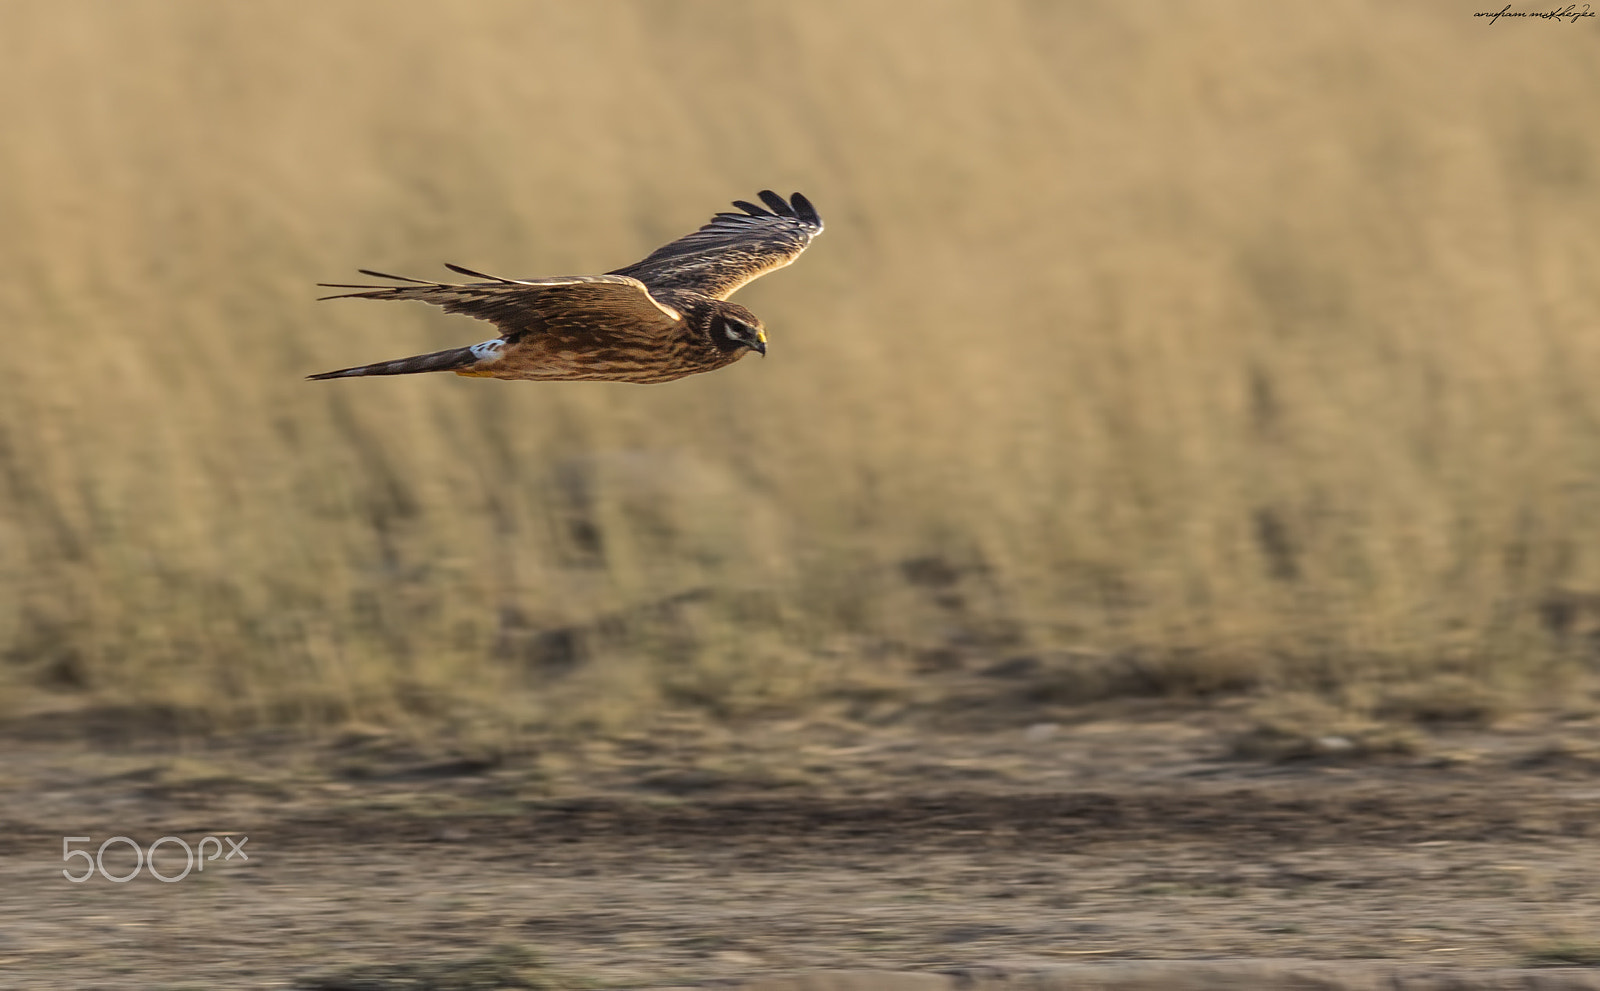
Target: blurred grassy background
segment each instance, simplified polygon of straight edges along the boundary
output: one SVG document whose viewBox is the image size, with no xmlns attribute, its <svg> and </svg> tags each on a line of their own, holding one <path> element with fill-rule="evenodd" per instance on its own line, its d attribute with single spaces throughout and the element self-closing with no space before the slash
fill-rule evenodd
<svg viewBox="0 0 1600 991">
<path fill-rule="evenodd" d="M 7 3 L 0 41 L 0 305 L 11 361 L 0 396 L 0 682 L 13 709 L 63 695 L 237 726 L 367 721 L 607 728 L 682 706 L 714 713 L 800 712 L 842 697 L 911 698 L 925 671 L 1021 660 L 1108 691 L 1331 691 L 1444 676 L 1497 691 L 1553 683 L 1593 662 L 1600 587 L 1600 163 L 1600 70 L 1592 25 L 1482 21 L 1459 3 L 1001 3 L 721 2 L 217 4 Z M 513 277 L 617 268 L 763 187 L 806 192 L 829 227 L 800 263 L 740 294 L 769 324 L 772 357 L 664 386 L 504 383 L 444 376 L 307 384 L 305 373 L 476 341 L 485 328 L 417 306 L 314 302 L 316 281 L 345 281 L 357 266 L 435 277 L 446 260 Z M 1073 666 L 1138 672 L 1098 681 Z"/>
</svg>

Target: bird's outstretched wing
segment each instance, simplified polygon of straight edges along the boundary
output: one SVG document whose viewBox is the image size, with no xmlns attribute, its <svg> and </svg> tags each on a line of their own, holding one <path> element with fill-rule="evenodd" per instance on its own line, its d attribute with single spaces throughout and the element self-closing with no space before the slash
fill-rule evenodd
<svg viewBox="0 0 1600 991">
<path fill-rule="evenodd" d="M 449 311 L 492 322 L 509 342 L 528 334 L 551 330 L 572 337 L 646 336 L 666 333 L 678 323 L 681 314 L 654 298 L 641 280 L 622 275 L 577 276 L 532 280 L 505 280 L 449 264 L 452 271 L 487 281 L 459 284 L 429 282 L 362 269 L 362 274 L 406 284 L 394 286 L 327 284 L 323 287 L 360 290 L 328 296 L 322 299 L 357 298 L 424 301 Z"/>
<path fill-rule="evenodd" d="M 664 245 L 641 261 L 610 274 L 636 278 L 652 289 L 688 289 L 724 300 L 742 286 L 768 272 L 792 263 L 825 226 L 811 202 L 797 192 L 787 201 L 768 189 L 758 194 L 768 209 L 741 200 L 733 203 L 744 213 L 720 212 L 710 222 L 693 233 Z"/>
</svg>

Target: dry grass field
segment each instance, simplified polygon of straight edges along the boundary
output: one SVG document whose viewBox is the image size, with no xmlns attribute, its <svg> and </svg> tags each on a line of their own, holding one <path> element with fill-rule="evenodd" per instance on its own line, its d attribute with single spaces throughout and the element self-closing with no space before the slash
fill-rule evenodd
<svg viewBox="0 0 1600 991">
<path fill-rule="evenodd" d="M 8 3 L 0 47 L 0 304 L 11 361 L 0 397 L 0 651 L 13 707 L 43 691 L 172 714 L 201 726 L 379 724 L 610 728 L 666 707 L 730 713 L 803 710 L 849 693 L 911 691 L 918 657 L 1067 650 L 1135 666 L 1147 691 L 1309 689 L 1357 711 L 1380 706 L 1388 683 L 1445 675 L 1501 694 L 1557 686 L 1592 659 L 1600 576 L 1600 233 L 1593 25 L 1482 21 L 1447 3 L 1139 7 L 1093 3 L 777 5 L 480 3 L 450 7 L 332 2 L 318 9 L 207 4 Z M 743 294 L 773 328 L 772 357 L 663 387 L 477 382 L 441 376 L 310 385 L 310 372 L 480 339 L 482 327 L 417 306 L 314 302 L 313 282 L 346 280 L 358 265 L 432 276 L 446 259 L 510 276 L 589 272 L 620 266 L 764 186 L 806 191 L 830 227 L 801 263 Z"/>
<path fill-rule="evenodd" d="M 1244 762 L 1344 754 L 1426 762 L 1423 734 L 1540 725 L 1563 772 L 1595 766 L 1559 726 L 1600 728 L 1600 104 L 1595 23 L 1473 18 L 1473 3 L 818 2 L 355 2 L 284 4 L 0 0 L 0 319 L 9 360 L 0 389 L 0 721 L 17 750 L 114 728 L 117 745 L 100 757 L 32 755 L 0 787 L 37 798 L 80 774 L 137 775 L 151 829 L 168 829 L 172 781 L 272 780 L 266 790 L 384 778 L 395 749 L 503 769 L 516 796 L 585 794 L 608 763 L 585 747 L 656 753 L 627 780 L 681 797 L 707 781 L 855 792 L 961 786 L 922 769 L 917 733 L 945 733 L 946 770 L 1000 730 L 1042 745 L 1078 711 L 1203 721 Z M 768 324 L 770 356 L 662 386 L 500 382 L 437 376 L 307 383 L 307 373 L 484 340 L 486 327 L 418 305 L 316 300 L 315 283 L 348 281 L 358 266 L 435 278 L 446 261 L 513 277 L 616 269 L 766 187 L 810 196 L 828 229 L 798 263 L 739 294 Z M 385 742 L 372 767 L 268 771 L 116 764 L 174 729 L 186 747 L 265 740 Z M 1136 746 L 1097 766 L 1144 773 Z M 1515 946 L 1474 958 L 1488 966 L 1523 961 Z M 1044 758 L 1024 776 L 1066 789 Z M 1482 743 L 1508 776 L 1525 766 Z M 42 817 L 17 836 L 59 830 Z"/>
</svg>

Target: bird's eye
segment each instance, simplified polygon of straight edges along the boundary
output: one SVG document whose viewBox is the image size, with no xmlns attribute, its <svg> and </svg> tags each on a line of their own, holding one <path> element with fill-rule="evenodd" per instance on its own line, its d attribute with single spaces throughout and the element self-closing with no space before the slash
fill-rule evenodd
<svg viewBox="0 0 1600 991">
<path fill-rule="evenodd" d="M 724 322 L 723 330 L 725 335 L 732 341 L 743 341 L 747 336 L 747 328 L 743 325 L 735 321 L 729 320 Z"/>
</svg>

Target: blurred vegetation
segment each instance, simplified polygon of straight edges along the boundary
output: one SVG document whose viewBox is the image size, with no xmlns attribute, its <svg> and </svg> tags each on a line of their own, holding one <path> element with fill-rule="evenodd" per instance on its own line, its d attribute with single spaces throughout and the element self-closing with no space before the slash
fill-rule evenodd
<svg viewBox="0 0 1600 991">
<path fill-rule="evenodd" d="M 1551 684 L 1593 662 L 1600 629 L 1600 107 L 1600 70 L 1587 26 L 1483 22 L 1458 5 L 999 3 L 811 3 L 332 3 L 303 7 L 194 3 L 7 3 L 0 41 L 0 305 L 11 361 L 0 397 L 0 685 L 13 709 L 49 692 L 234 726 L 442 720 L 605 729 L 675 706 L 734 716 L 909 692 L 926 669 L 1032 658 L 1092 658 L 1118 691 L 1331 691 L 1345 684 L 1444 677 L 1499 688 Z M 316 281 L 345 281 L 357 265 L 433 277 L 444 260 L 511 276 L 598 272 L 625 264 L 763 187 L 806 192 L 829 227 L 800 263 L 740 294 L 771 329 L 771 358 L 662 386 L 506 383 L 439 376 L 311 384 L 303 374 L 480 340 L 485 328 L 414 305 L 314 301 Z"/>
</svg>

